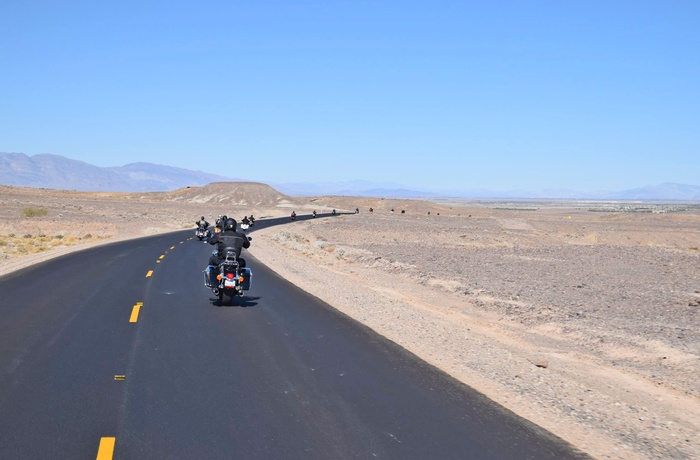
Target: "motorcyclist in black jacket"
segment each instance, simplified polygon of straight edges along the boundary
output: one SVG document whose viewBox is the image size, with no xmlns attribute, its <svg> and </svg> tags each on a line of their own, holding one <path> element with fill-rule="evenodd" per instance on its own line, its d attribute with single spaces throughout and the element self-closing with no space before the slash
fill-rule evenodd
<svg viewBox="0 0 700 460">
<path fill-rule="evenodd" d="M 207 230 L 210 224 L 206 221 L 204 216 L 201 216 L 200 220 L 194 223 L 196 224 L 198 228 L 202 228 L 205 230 Z"/>
<path fill-rule="evenodd" d="M 250 242 L 248 238 L 245 234 L 236 231 L 237 222 L 232 218 L 227 218 L 224 222 L 223 231 L 215 234 L 212 238 L 209 239 L 209 244 L 217 245 L 217 254 L 212 254 L 209 261 L 209 265 L 218 266 L 220 262 L 225 256 L 225 248 L 233 248 L 241 268 L 246 266 L 245 259 L 240 257 L 242 249 L 250 247 Z"/>
</svg>

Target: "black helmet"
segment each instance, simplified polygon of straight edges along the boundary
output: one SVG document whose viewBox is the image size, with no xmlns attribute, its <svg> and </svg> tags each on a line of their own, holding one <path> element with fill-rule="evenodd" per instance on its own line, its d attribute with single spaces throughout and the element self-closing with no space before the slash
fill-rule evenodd
<svg viewBox="0 0 700 460">
<path fill-rule="evenodd" d="M 231 218 L 227 218 L 224 223 L 224 230 L 236 230 L 237 223 L 236 223 L 235 219 Z"/>
</svg>

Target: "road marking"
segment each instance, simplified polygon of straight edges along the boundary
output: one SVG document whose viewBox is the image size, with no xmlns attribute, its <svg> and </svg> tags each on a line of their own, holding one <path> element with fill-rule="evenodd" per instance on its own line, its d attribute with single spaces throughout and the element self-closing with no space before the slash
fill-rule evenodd
<svg viewBox="0 0 700 460">
<path fill-rule="evenodd" d="M 159 258 L 160 260 L 164 259 L 165 255 L 161 255 Z"/>
<path fill-rule="evenodd" d="M 114 380 L 119 381 L 121 381 L 125 380 L 125 375 L 115 375 L 114 378 Z"/>
<path fill-rule="evenodd" d="M 100 443 L 96 460 L 111 460 L 113 457 L 114 449 L 116 438 L 114 437 L 101 437 Z"/>
<path fill-rule="evenodd" d="M 129 323 L 136 323 L 137 321 L 141 306 L 143 306 L 143 302 L 137 302 L 133 307 Z"/>
<path fill-rule="evenodd" d="M 170 247 L 170 249 L 172 250 L 176 247 L 174 246 Z"/>
<path fill-rule="evenodd" d="M 160 262 L 160 260 L 157 260 L 156 263 L 159 264 Z"/>
<path fill-rule="evenodd" d="M 146 275 L 147 278 L 152 276 L 153 272 L 153 270 L 149 270 Z"/>
</svg>

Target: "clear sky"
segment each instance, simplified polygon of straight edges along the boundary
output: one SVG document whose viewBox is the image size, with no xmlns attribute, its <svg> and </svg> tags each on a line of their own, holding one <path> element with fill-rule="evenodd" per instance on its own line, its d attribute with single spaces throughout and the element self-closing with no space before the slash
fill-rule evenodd
<svg viewBox="0 0 700 460">
<path fill-rule="evenodd" d="M 436 189 L 485 188 L 494 190 L 564 188 L 581 191 L 618 190 L 665 182 L 700 185 L 700 0 L 560 1 L 323 0 L 247 1 L 60 1 L 3 0 L 0 4 L 0 152 L 53 153 L 100 166 L 116 166 L 143 161 L 266 182 L 299 182 L 365 180 Z"/>
</svg>

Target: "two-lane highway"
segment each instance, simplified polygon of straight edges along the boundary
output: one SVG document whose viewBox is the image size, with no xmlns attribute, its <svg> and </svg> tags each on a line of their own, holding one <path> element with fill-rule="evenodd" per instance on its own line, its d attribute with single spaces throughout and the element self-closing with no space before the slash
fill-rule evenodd
<svg viewBox="0 0 700 460">
<path fill-rule="evenodd" d="M 193 238 L 190 231 L 116 243 L 68 255 L 0 278 L 0 458 L 98 458 L 151 459 L 162 458 L 259 459 L 280 458 L 303 459 L 388 458 L 397 459 L 454 458 L 553 459 L 586 457 L 565 443 L 506 410 L 284 280 L 246 253 L 254 274 L 252 289 L 232 306 L 220 306 L 210 290 L 204 288 L 202 272 L 212 247 Z M 256 228 L 290 222 L 288 218 L 256 223 Z"/>
</svg>

